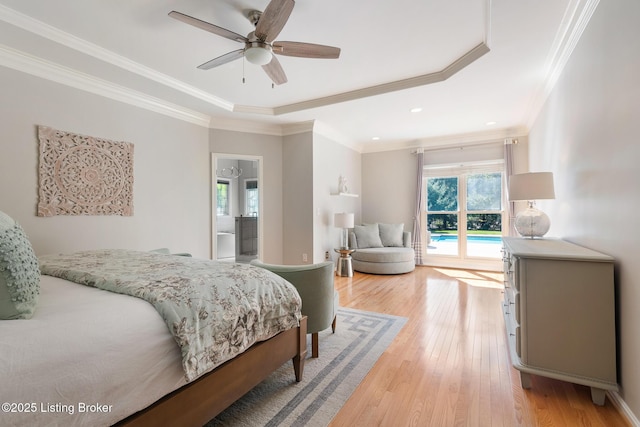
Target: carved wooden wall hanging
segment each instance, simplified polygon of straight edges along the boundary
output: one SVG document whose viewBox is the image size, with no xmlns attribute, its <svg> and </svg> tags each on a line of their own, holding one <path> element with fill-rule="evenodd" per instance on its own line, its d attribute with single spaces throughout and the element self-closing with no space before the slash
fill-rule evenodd
<svg viewBox="0 0 640 427">
<path fill-rule="evenodd" d="M 38 126 L 39 148 L 39 191 L 38 216 L 71 215 L 112 215 L 133 216 L 133 155 L 134 147 L 132 143 L 114 141 L 56 130 L 45 126 Z"/>
</svg>

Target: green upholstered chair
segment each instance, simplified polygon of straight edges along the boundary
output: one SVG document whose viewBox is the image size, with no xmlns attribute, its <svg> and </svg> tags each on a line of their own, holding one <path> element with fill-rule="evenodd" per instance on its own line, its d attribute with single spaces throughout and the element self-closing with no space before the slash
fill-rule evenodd
<svg viewBox="0 0 640 427">
<path fill-rule="evenodd" d="M 307 332 L 312 335 L 312 357 L 318 357 L 319 350 L 318 333 L 331 326 L 334 333 L 336 326 L 336 315 L 339 304 L 338 292 L 334 289 L 334 265 L 331 261 L 307 265 L 282 265 L 266 264 L 258 260 L 252 260 L 250 264 L 269 270 L 282 277 L 295 286 L 302 299 L 302 314 L 307 316 Z"/>
</svg>

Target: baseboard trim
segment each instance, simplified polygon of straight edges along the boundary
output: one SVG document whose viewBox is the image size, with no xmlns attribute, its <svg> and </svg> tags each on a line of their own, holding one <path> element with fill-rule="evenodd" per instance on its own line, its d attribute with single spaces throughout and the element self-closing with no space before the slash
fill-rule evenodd
<svg viewBox="0 0 640 427">
<path fill-rule="evenodd" d="M 607 392 L 608 396 L 612 403 L 621 413 L 633 427 L 640 427 L 640 422 L 633 412 L 631 410 L 626 403 L 622 398 L 618 392 L 611 391 Z"/>
</svg>

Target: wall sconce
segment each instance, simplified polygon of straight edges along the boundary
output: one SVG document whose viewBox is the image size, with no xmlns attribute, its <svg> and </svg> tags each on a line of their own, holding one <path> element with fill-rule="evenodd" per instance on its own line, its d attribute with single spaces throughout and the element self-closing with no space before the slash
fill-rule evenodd
<svg viewBox="0 0 640 427">
<path fill-rule="evenodd" d="M 512 175 L 509 180 L 509 200 L 512 201 L 528 200 L 528 208 L 518 213 L 515 220 L 515 228 L 521 236 L 530 238 L 541 237 L 548 232 L 550 225 L 550 219 L 546 214 L 535 207 L 535 200 L 542 199 L 554 199 L 555 197 L 553 178 L 552 172 L 539 172 L 535 173 L 527 173 Z"/>
</svg>

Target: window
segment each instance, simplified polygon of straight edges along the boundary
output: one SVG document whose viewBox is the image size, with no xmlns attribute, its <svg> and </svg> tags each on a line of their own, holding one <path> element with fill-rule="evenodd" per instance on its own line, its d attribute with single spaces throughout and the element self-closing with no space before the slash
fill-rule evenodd
<svg viewBox="0 0 640 427">
<path fill-rule="evenodd" d="M 257 216 L 259 210 L 258 183 L 258 179 L 246 179 L 245 182 L 245 215 L 250 216 Z"/>
<path fill-rule="evenodd" d="M 486 167 L 475 167 L 468 166 L 444 171 L 433 170 L 425 171 L 426 204 L 425 217 L 426 228 L 430 235 L 431 240 L 426 249 L 427 255 L 445 256 L 462 258 L 485 258 L 496 259 L 500 257 L 502 226 L 503 175 L 500 166 Z"/>
<path fill-rule="evenodd" d="M 230 208 L 230 181 L 223 179 L 218 179 L 217 182 L 216 201 L 217 199 L 217 216 L 227 216 L 231 215 Z"/>
<path fill-rule="evenodd" d="M 443 241 L 448 240 L 453 240 L 450 237 L 457 239 L 458 231 L 458 177 L 436 177 L 427 179 L 427 229 L 432 233 L 432 238 L 436 238 Z M 457 245 L 441 245 L 438 254 L 457 255 L 458 251 Z"/>
</svg>

